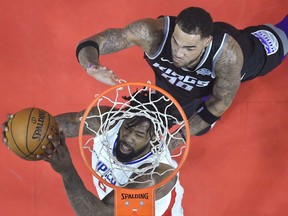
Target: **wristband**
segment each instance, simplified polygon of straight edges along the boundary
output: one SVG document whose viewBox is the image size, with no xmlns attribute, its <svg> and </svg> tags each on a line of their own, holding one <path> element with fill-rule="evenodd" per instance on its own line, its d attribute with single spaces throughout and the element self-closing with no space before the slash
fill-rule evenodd
<svg viewBox="0 0 288 216">
<path fill-rule="evenodd" d="M 79 63 L 79 59 L 78 56 L 80 51 L 85 47 L 91 46 L 97 49 L 99 55 L 99 46 L 95 41 L 89 40 L 87 41 L 85 41 L 79 44 L 78 45 L 76 49 L 76 57 Z"/>
<path fill-rule="evenodd" d="M 89 63 L 86 68 L 86 70 L 95 66 L 95 64 L 93 64 Z"/>
<path fill-rule="evenodd" d="M 198 110 L 197 114 L 203 119 L 201 120 L 203 120 L 207 123 L 211 125 L 219 119 L 221 117 L 218 117 L 212 114 L 207 108 L 205 104 Z"/>
</svg>

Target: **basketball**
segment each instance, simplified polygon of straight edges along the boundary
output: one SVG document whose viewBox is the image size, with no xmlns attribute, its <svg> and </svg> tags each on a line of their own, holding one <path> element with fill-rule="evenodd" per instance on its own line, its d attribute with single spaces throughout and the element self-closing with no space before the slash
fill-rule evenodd
<svg viewBox="0 0 288 216">
<path fill-rule="evenodd" d="M 6 136 L 9 149 L 22 159 L 33 161 L 39 160 L 36 155 L 46 154 L 42 147 L 44 145 L 48 148 L 52 149 L 53 147 L 52 143 L 48 139 L 48 135 L 53 135 L 58 134 L 58 126 L 56 120 L 49 113 L 44 110 L 37 108 L 26 108 L 17 112 L 12 119 L 8 120 L 8 131 L 6 132 Z"/>
</svg>

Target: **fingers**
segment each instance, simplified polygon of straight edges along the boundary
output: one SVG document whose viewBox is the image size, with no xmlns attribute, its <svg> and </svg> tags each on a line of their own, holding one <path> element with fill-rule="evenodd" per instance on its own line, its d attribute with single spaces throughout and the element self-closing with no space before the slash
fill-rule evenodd
<svg viewBox="0 0 288 216">
<path fill-rule="evenodd" d="M 2 123 L 1 127 L 2 125 L 2 130 L 6 132 L 8 131 L 8 122 L 15 116 L 12 114 L 8 114 L 7 117 L 6 121 L 3 123 Z"/>
<path fill-rule="evenodd" d="M 7 117 L 7 121 L 8 121 L 14 117 L 14 114 L 8 114 Z"/>
<path fill-rule="evenodd" d="M 2 126 L 2 142 L 7 146 L 8 145 L 6 135 L 7 130 L 8 132 L 8 128 L 6 123 L 3 123 Z"/>
<path fill-rule="evenodd" d="M 87 69 L 87 73 L 94 78 L 99 81 L 105 84 L 112 86 L 116 85 L 119 81 L 119 80 L 115 73 L 111 70 L 106 67 L 98 66 L 99 67 L 95 67 L 89 68 Z"/>
<path fill-rule="evenodd" d="M 107 72 L 107 76 L 108 75 L 110 79 L 109 78 L 109 83 L 106 83 L 112 86 L 119 82 L 119 80 L 117 76 L 114 72 L 115 71 L 110 70 Z"/>
<path fill-rule="evenodd" d="M 66 146 L 65 136 L 63 131 L 61 129 L 59 132 L 60 140 L 60 144 L 64 146 Z"/>
<path fill-rule="evenodd" d="M 37 155 L 36 157 L 38 158 L 36 159 L 43 160 L 50 163 L 51 162 L 49 156 L 41 155 Z"/>
<path fill-rule="evenodd" d="M 40 148 L 42 148 L 42 150 L 44 150 L 47 155 L 48 157 L 48 155 L 52 155 L 55 151 L 55 149 L 53 148 L 46 148 L 48 147 L 44 145 Z"/>
<path fill-rule="evenodd" d="M 8 126 L 8 122 L 15 116 L 12 114 L 8 114 L 7 117 L 6 121 L 1 125 L 2 129 L 2 140 L 3 144 L 7 146 L 8 148 L 8 141 L 6 137 L 6 133 L 7 133 L 9 129 Z"/>
<path fill-rule="evenodd" d="M 48 148 L 44 145 L 41 147 L 44 151 L 45 153 L 41 155 L 37 155 L 36 157 L 40 160 L 43 160 L 50 163 L 52 162 L 52 155 L 53 157 L 56 153 L 57 154 L 55 146 L 57 146 L 56 141 L 57 143 L 56 139 L 53 138 L 53 136 L 49 135 L 48 138 L 51 142 L 54 148 Z M 52 141 L 53 139 L 53 143 Z"/>
<path fill-rule="evenodd" d="M 114 84 L 119 83 L 119 80 L 115 73 L 112 71 L 111 72 L 111 79 L 112 83 L 111 81 L 110 85 L 116 85 Z"/>
<path fill-rule="evenodd" d="M 48 148 L 45 146 L 40 147 L 45 151 L 45 155 L 37 155 L 37 158 L 49 162 L 50 164 L 52 160 L 53 161 L 52 157 L 58 157 L 58 154 L 62 152 L 63 151 L 62 149 L 63 147 L 66 148 L 66 145 L 65 136 L 62 130 L 59 131 L 59 136 L 57 135 L 49 135 L 48 138 L 51 143 L 52 143 L 53 147 L 52 149 L 50 148 Z"/>
<path fill-rule="evenodd" d="M 2 141 L 4 145 L 8 147 L 8 141 L 6 137 L 6 133 L 4 130 L 2 133 Z"/>
<path fill-rule="evenodd" d="M 49 140 L 52 144 L 55 149 L 57 149 L 60 144 L 60 141 L 58 136 L 54 135 L 49 135 L 48 138 Z"/>
</svg>

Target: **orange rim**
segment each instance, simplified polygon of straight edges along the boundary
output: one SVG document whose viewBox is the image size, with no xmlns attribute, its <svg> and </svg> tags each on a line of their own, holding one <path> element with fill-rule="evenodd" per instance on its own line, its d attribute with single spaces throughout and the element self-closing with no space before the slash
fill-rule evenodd
<svg viewBox="0 0 288 216">
<path fill-rule="evenodd" d="M 125 201 L 120 201 L 121 194 L 125 193 L 129 193 L 129 191 L 135 191 L 131 193 L 135 193 L 137 189 L 137 193 L 141 193 L 145 192 L 149 194 L 149 201 L 147 205 L 141 210 L 145 209 L 144 212 L 148 213 L 147 210 L 154 214 L 154 193 L 155 189 L 164 185 L 170 181 L 178 172 L 184 163 L 186 159 L 189 152 L 190 142 L 190 133 L 188 121 L 184 112 L 182 108 L 179 104 L 174 97 L 164 90 L 152 84 L 139 82 L 128 82 L 120 84 L 110 87 L 95 97 L 95 98 L 89 105 L 85 111 L 82 117 L 79 130 L 79 144 L 81 155 L 84 160 L 85 164 L 92 173 L 99 181 L 115 190 L 115 214 L 118 215 L 123 213 L 127 213 L 128 208 L 134 216 L 140 213 L 132 212 L 136 209 L 132 209 L 123 202 Z M 130 189 L 120 187 L 107 182 L 100 177 L 91 166 L 90 159 L 87 159 L 84 152 L 83 143 L 83 133 L 85 121 L 90 111 L 95 104 L 101 97 L 114 90 L 121 87 L 125 87 L 127 86 L 143 86 L 148 87 L 161 93 L 170 99 L 178 109 L 185 124 L 186 134 L 186 143 L 185 150 L 181 159 L 174 171 L 166 178 L 160 182 L 152 186 L 146 188 L 142 188 Z M 132 204 L 136 202 L 136 200 L 130 200 Z M 121 206 L 121 208 L 116 208 L 116 206 Z"/>
</svg>

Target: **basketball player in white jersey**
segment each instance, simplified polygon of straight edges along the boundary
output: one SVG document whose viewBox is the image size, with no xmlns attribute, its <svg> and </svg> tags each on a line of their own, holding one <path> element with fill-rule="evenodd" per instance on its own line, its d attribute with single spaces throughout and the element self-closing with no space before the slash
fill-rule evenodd
<svg viewBox="0 0 288 216">
<path fill-rule="evenodd" d="M 77 215 L 89 216 L 90 215 L 114 215 L 114 193 L 112 189 L 102 184 L 98 179 L 94 177 L 94 183 L 96 187 L 99 198 L 87 190 L 76 170 L 73 164 L 65 141 L 65 137 L 77 137 L 79 132 L 80 118 L 83 114 L 83 112 L 77 112 L 65 113 L 55 116 L 58 124 L 61 129 L 60 138 L 48 136 L 55 148 L 54 151 L 44 147 L 48 156 L 38 155 L 37 157 L 45 161 L 49 162 L 53 169 L 61 175 L 70 202 Z M 152 121 L 142 116 L 134 116 L 133 118 L 120 120 L 104 135 L 109 137 L 104 140 L 103 135 L 94 138 L 94 149 L 100 156 L 93 154 L 92 159 L 92 166 L 104 179 L 113 184 L 118 185 L 119 179 L 121 185 L 126 184 L 130 176 L 134 174 L 133 172 L 125 172 L 121 170 L 115 170 L 109 167 L 109 155 L 101 151 L 104 141 L 108 141 L 110 146 L 111 152 L 116 158 L 118 162 L 122 163 L 127 167 L 142 167 L 150 165 L 155 162 L 151 148 L 151 141 L 155 136 Z M 184 191 L 179 181 L 179 175 L 176 175 L 166 184 L 160 188 L 155 190 L 155 215 L 168 215 L 179 216 L 183 215 L 183 210 L 181 204 Z M 172 160 L 167 147 L 166 156 L 159 161 L 159 166 L 153 171 L 162 175 L 152 175 L 152 181 L 156 184 L 160 182 L 173 172 L 174 168 L 170 165 L 175 165 Z M 91 129 L 96 131 L 100 126 L 100 118 L 86 119 Z M 128 184 L 124 187 L 133 188 L 142 188 L 151 186 L 151 180 L 146 183 L 136 183 Z M 138 182 L 144 182 L 150 179 L 151 175 L 138 176 Z M 4 122 L 2 137 L 5 144 L 5 131 L 9 130 Z M 101 112 L 104 113 L 111 109 L 110 107 L 101 107 Z M 89 130 L 84 130 L 83 135 L 95 135 Z M 98 107 L 91 110 L 94 116 L 99 112 Z M 14 115 L 9 115 L 11 119 Z"/>
</svg>

